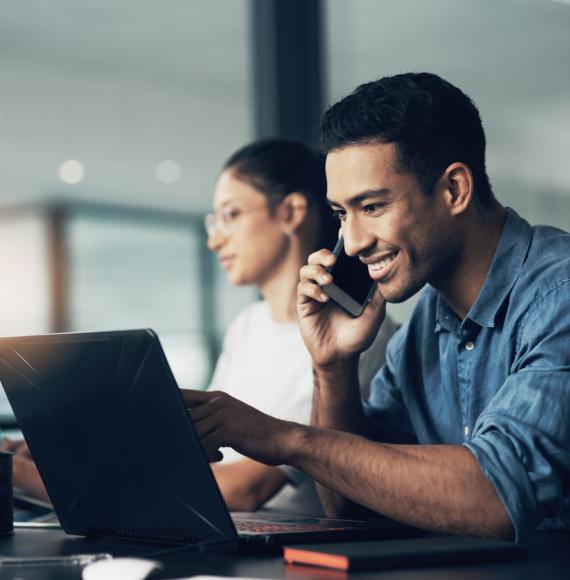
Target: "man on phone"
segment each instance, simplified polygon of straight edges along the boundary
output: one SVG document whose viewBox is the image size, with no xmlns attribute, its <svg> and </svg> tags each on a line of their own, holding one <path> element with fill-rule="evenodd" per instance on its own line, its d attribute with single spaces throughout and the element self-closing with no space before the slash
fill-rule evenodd
<svg viewBox="0 0 570 580">
<path fill-rule="evenodd" d="M 364 261 L 378 291 L 362 315 L 354 319 L 333 303 L 320 287 L 333 281 L 328 269 L 336 259 L 328 249 L 314 253 L 302 270 L 298 293 L 298 316 L 305 343 L 312 356 L 315 380 L 311 427 L 279 421 L 222 394 L 184 392 L 207 451 L 214 457 L 219 447 L 229 445 L 258 460 L 272 464 L 288 463 L 308 473 L 320 484 L 319 493 L 328 515 L 347 516 L 365 508 L 420 527 L 442 531 L 522 540 L 536 527 L 563 527 L 570 524 L 570 234 L 550 227 L 534 227 L 496 200 L 485 171 L 485 137 L 477 108 L 462 91 L 434 74 L 420 73 L 388 77 L 363 85 L 324 113 L 321 138 L 325 149 L 329 204 L 340 220 L 346 253 Z M 383 322 L 386 302 L 400 302 L 424 289 L 411 318 L 390 341 L 386 362 L 373 381 L 369 401 L 360 401 L 356 373 L 357 360 Z"/>
</svg>

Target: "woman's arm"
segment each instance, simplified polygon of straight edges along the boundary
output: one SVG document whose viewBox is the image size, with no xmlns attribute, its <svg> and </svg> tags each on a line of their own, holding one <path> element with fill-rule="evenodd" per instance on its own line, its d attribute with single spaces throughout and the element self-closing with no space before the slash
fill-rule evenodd
<svg viewBox="0 0 570 580">
<path fill-rule="evenodd" d="M 212 469 L 229 511 L 254 511 L 271 498 L 288 482 L 287 476 L 277 467 L 268 466 L 248 458 L 245 458 L 226 465 L 212 465 Z"/>
</svg>

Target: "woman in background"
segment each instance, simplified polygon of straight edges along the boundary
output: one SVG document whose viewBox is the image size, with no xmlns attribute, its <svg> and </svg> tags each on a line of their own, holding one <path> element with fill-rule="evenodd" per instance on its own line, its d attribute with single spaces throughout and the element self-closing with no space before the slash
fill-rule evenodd
<svg viewBox="0 0 570 580">
<path fill-rule="evenodd" d="M 301 143 L 273 139 L 254 142 L 235 152 L 226 163 L 215 185 L 213 205 L 214 212 L 206 217 L 209 248 L 215 252 L 231 283 L 237 285 L 255 285 L 263 299 L 246 307 L 230 326 L 209 388 L 226 392 L 265 413 L 282 419 L 305 423 L 309 422 L 313 387 L 311 361 L 303 343 L 296 320 L 296 292 L 300 269 L 306 262 L 309 254 L 323 247 L 332 248 L 338 236 L 338 226 L 326 202 L 326 183 L 322 157 Z M 290 468 L 266 466 L 227 449 L 222 463 L 211 465 L 229 510 L 252 511 L 261 506 L 289 513 L 322 514 L 311 480 Z M 389 323 L 384 325 L 379 345 L 373 346 L 373 351 L 382 350 L 381 360 L 375 362 L 375 370 L 382 365 L 386 333 L 390 332 Z"/>
</svg>

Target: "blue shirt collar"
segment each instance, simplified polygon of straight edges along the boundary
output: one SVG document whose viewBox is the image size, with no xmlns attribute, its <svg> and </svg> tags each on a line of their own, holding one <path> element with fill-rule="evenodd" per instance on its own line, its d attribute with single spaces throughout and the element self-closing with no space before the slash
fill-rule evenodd
<svg viewBox="0 0 570 580">
<path fill-rule="evenodd" d="M 480 326 L 491 328 L 495 326 L 498 313 L 513 287 L 520 273 L 531 241 L 532 229 L 529 223 L 523 219 L 511 208 L 507 208 L 507 215 L 498 245 L 488 273 L 478 296 L 466 317 Z M 450 331 L 456 330 L 460 322 L 456 315 L 439 294 L 436 307 L 436 332 L 442 329 Z"/>
</svg>

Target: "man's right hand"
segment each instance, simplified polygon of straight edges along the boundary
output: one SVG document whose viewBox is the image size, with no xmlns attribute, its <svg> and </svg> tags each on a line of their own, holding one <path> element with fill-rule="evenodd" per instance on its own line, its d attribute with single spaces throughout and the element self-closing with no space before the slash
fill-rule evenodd
<svg viewBox="0 0 570 580">
<path fill-rule="evenodd" d="M 360 316 L 355 318 L 349 315 L 333 302 L 320 287 L 333 281 L 331 274 L 326 270 L 336 263 L 336 258 L 331 251 L 324 249 L 310 255 L 307 265 L 300 270 L 300 282 L 298 286 L 297 301 L 298 321 L 305 344 L 310 353 L 316 369 L 330 367 L 337 363 L 345 361 L 365 350 L 373 341 L 385 317 L 386 303 L 376 289 L 369 304 Z"/>
<path fill-rule="evenodd" d="M 182 396 L 187 406 L 206 453 L 210 461 L 216 462 L 224 458 L 218 448 L 229 446 L 242 454 L 267 465 L 278 465 L 289 462 L 287 454 L 292 448 L 295 433 L 303 431 L 303 427 L 294 423 L 277 419 L 261 412 L 224 392 L 212 391 L 198 391 L 181 389 Z"/>
</svg>

